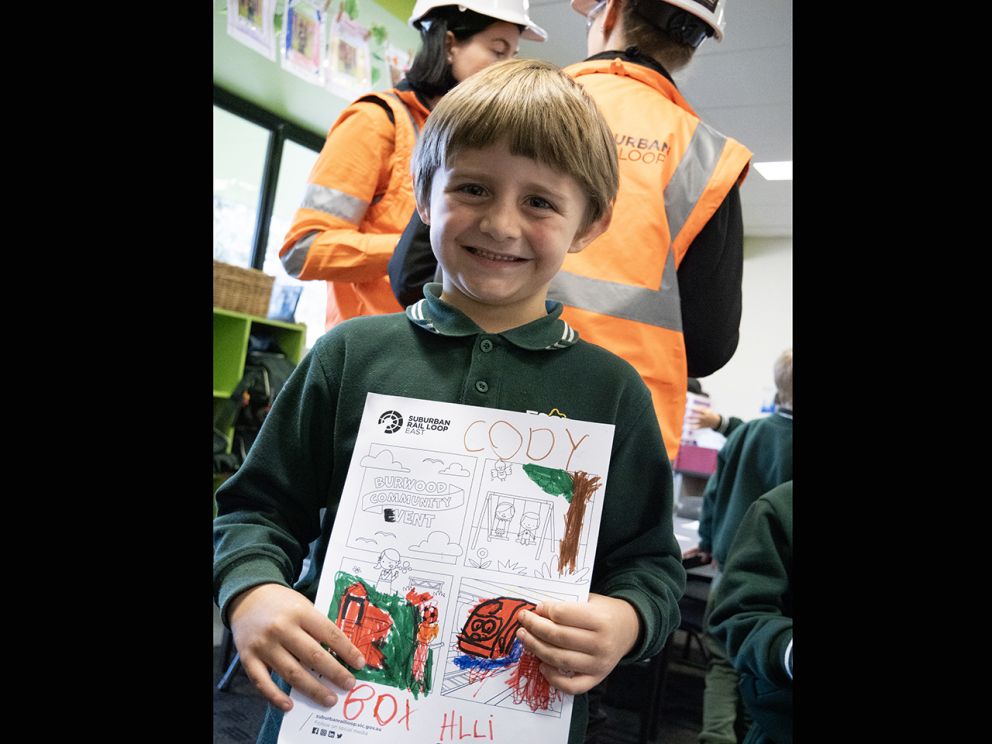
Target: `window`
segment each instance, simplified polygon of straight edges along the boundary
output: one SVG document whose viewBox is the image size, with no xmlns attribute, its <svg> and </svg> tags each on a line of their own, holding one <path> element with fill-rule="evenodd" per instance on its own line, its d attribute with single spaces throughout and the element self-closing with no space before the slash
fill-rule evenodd
<svg viewBox="0 0 992 744">
<path fill-rule="evenodd" d="M 295 321 L 307 325 L 307 348 L 311 348 L 324 330 L 326 310 L 326 283 L 322 281 L 299 281 L 288 276 L 279 261 L 278 252 L 295 212 L 302 200 L 308 177 L 324 139 L 215 86 L 214 92 L 214 258 L 225 263 L 259 269 L 276 278 L 276 284 L 300 285 L 304 288 L 295 312 Z"/>
<path fill-rule="evenodd" d="M 327 297 L 327 284 L 323 281 L 300 281 L 289 276 L 284 269 L 278 255 L 284 238 L 290 227 L 294 213 L 302 202 L 309 174 L 319 154 L 288 140 L 283 148 L 265 257 L 262 270 L 276 277 L 276 284 L 300 285 L 304 288 L 296 310 L 296 319 L 307 324 L 307 348 L 311 348 L 324 331 Z"/>
<path fill-rule="evenodd" d="M 270 131 L 215 106 L 213 116 L 213 181 L 214 225 L 213 258 L 219 261 L 244 267 L 251 267 L 253 239 Z"/>
</svg>

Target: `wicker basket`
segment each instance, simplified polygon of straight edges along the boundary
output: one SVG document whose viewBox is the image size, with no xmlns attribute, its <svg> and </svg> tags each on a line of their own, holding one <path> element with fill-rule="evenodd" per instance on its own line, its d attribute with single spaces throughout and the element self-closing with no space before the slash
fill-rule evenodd
<svg viewBox="0 0 992 744">
<path fill-rule="evenodd" d="M 213 296 L 214 306 L 255 316 L 266 317 L 274 282 L 274 277 L 258 270 L 242 268 L 214 260 L 213 265 Z"/>
</svg>

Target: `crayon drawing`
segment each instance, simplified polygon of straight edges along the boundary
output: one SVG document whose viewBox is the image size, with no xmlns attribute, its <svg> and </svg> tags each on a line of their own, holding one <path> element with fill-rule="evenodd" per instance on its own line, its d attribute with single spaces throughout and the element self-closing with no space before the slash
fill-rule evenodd
<svg viewBox="0 0 992 744">
<path fill-rule="evenodd" d="M 541 599 L 574 600 L 575 597 L 528 590 L 529 598 L 522 598 L 520 587 L 465 578 L 462 583 L 452 612 L 456 622 L 450 642 L 441 690 L 441 695 L 534 714 L 561 716 L 562 693 L 549 685 L 539 670 L 540 661 L 526 651 L 515 635 L 520 625 L 518 617 L 522 610 L 533 610 Z"/>
<path fill-rule="evenodd" d="M 482 488 L 475 497 L 464 562 L 469 567 L 571 583 L 583 583 L 591 570 L 591 555 L 589 550 L 590 524 L 586 518 L 601 486 L 601 477 L 581 471 L 574 472 L 540 466 L 530 463 L 523 464 L 486 460 Z"/>
<path fill-rule="evenodd" d="M 582 471 L 569 472 L 564 470 L 548 468 L 528 463 L 523 468 L 527 475 L 547 493 L 565 498 L 569 505 L 564 515 L 565 531 L 560 543 L 558 571 L 565 574 L 566 566 L 570 574 L 575 574 L 580 535 L 583 525 L 583 519 L 588 503 L 601 484 L 601 478 Z"/>
<path fill-rule="evenodd" d="M 379 683 L 412 692 L 415 699 L 431 692 L 436 650 L 430 646 L 439 633 L 440 610 L 433 594 L 412 589 L 403 596 L 382 593 L 352 574 L 340 570 L 335 577 L 335 595 L 327 614 L 361 652 L 367 662 L 363 669 L 352 671 L 357 679 Z"/>
</svg>

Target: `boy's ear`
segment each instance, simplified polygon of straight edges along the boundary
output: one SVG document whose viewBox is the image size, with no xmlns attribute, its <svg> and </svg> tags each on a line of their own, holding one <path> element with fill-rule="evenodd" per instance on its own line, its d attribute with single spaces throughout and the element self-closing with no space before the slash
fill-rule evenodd
<svg viewBox="0 0 992 744">
<path fill-rule="evenodd" d="M 611 204 L 598 219 L 594 221 L 581 233 L 577 235 L 568 251 L 570 253 L 577 253 L 581 251 L 594 240 L 606 231 L 611 223 L 613 212 L 613 207 Z"/>
<path fill-rule="evenodd" d="M 420 199 L 416 198 L 416 210 L 422 222 L 426 225 L 430 225 L 430 204 L 422 205 Z"/>
</svg>

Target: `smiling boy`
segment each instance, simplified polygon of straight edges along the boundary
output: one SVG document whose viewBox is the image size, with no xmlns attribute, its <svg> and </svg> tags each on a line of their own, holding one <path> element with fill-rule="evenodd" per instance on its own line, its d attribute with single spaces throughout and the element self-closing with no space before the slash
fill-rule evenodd
<svg viewBox="0 0 992 744">
<path fill-rule="evenodd" d="M 246 672 L 272 704 L 258 742 L 275 742 L 282 712 L 292 707 L 284 679 L 315 701 L 333 706 L 337 697 L 306 671 L 308 665 L 346 690 L 356 683 L 351 673 L 321 648 L 323 643 L 354 668 L 365 664 L 358 650 L 311 604 L 368 392 L 521 411 L 560 412 L 569 417 L 616 426 L 589 602 L 548 602 L 520 615 L 523 646 L 542 661 L 541 672 L 557 689 L 576 695 L 568 743 L 582 742 L 587 724 L 586 693 L 621 662 L 655 656 L 680 620 L 677 604 L 686 579 L 672 527 L 672 478 L 649 392 L 631 365 L 600 347 L 586 343 L 561 319 L 562 305 L 546 301 L 547 287 L 568 253 L 581 251 L 608 226 L 617 190 L 617 164 L 612 135 L 594 103 L 574 81 L 548 62 L 515 60 L 493 66 L 457 86 L 430 115 L 413 160 L 418 211 L 431 230 L 431 243 L 444 272 L 443 284 L 428 284 L 422 299 L 400 314 L 350 319 L 321 338 L 283 388 L 242 468 L 218 490 L 215 526 L 215 598 L 233 634 Z M 318 541 L 310 571 L 291 589 L 311 541 Z"/>
</svg>

